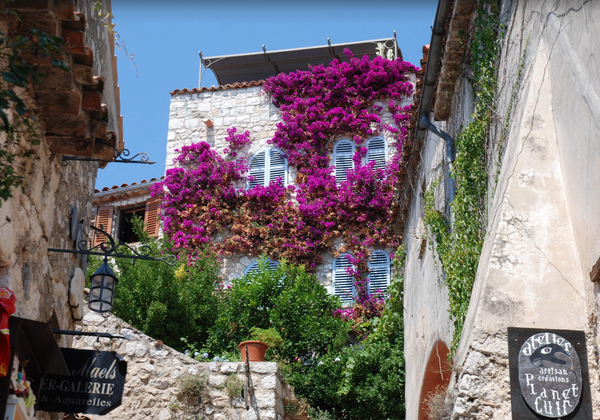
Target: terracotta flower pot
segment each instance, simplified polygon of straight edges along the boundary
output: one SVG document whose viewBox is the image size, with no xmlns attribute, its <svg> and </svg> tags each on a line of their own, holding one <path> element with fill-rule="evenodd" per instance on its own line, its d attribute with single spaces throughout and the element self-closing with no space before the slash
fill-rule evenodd
<svg viewBox="0 0 600 420">
<path fill-rule="evenodd" d="M 268 348 L 266 344 L 259 341 L 251 341 L 253 340 L 240 343 L 238 347 L 240 348 L 242 362 L 246 362 L 246 346 L 248 350 L 249 361 L 254 362 L 260 362 L 264 361 L 265 354 Z"/>
</svg>

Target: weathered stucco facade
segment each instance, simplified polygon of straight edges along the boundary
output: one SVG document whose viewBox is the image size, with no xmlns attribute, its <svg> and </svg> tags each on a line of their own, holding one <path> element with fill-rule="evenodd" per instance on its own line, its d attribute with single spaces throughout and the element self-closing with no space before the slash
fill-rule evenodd
<svg viewBox="0 0 600 420">
<path fill-rule="evenodd" d="M 585 331 L 594 419 L 600 414 L 598 351 L 598 287 L 593 269 L 600 256 L 600 219 L 598 215 L 600 196 L 600 126 L 599 80 L 595 54 L 598 48 L 600 4 L 593 2 L 501 1 L 500 22 L 506 25 L 498 66 L 499 84 L 495 102 L 496 111 L 487 147 L 488 183 L 487 229 L 471 300 L 462 336 L 454 357 L 449 399 L 453 407 L 452 418 L 512 419 L 507 332 L 508 327 L 577 330 Z M 425 236 L 421 192 L 431 185 L 443 160 L 442 140 L 430 133 L 426 140 L 418 186 L 413 201 L 405 239 L 407 250 L 405 305 L 406 309 L 407 419 L 423 418 L 420 405 L 425 396 L 420 393 L 426 374 L 427 359 L 439 339 L 449 346 L 453 327 L 447 316 L 446 288 L 439 262 L 429 247 L 420 255 L 421 237 Z M 455 139 L 469 120 L 474 107 L 468 68 L 461 72 L 454 86 L 450 113 L 438 125 Z M 447 198 L 440 186 L 436 194 L 437 210 L 443 210 Z M 451 31 L 445 48 L 453 48 Z M 447 67 L 442 67 L 440 79 L 448 76 Z M 457 2 L 457 11 L 465 2 Z"/>
</svg>

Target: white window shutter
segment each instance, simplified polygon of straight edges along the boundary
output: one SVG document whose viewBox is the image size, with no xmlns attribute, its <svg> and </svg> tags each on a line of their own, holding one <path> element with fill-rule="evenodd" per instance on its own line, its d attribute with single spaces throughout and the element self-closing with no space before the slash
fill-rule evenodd
<svg viewBox="0 0 600 420">
<path fill-rule="evenodd" d="M 267 164 L 266 159 L 266 150 L 262 150 L 254 155 L 251 160 L 250 165 L 250 171 L 249 175 L 255 178 L 253 180 L 248 182 L 247 189 L 251 189 L 258 185 L 265 186 L 265 176 Z"/>
<path fill-rule="evenodd" d="M 337 142 L 334 147 L 333 158 L 335 169 L 336 184 L 339 184 L 347 180 L 347 170 L 354 168 L 353 158 L 355 151 L 355 145 L 351 140 L 345 139 Z"/>
<path fill-rule="evenodd" d="M 371 253 L 370 259 L 368 264 L 369 268 L 369 273 L 368 277 L 369 281 L 369 290 L 370 294 L 383 294 L 389 285 L 391 273 L 390 272 L 390 261 L 389 254 L 383 250 L 376 250 Z"/>
<path fill-rule="evenodd" d="M 282 151 L 276 148 L 270 148 L 268 158 L 268 183 L 275 182 L 278 178 L 282 178 L 283 186 L 287 185 L 287 160 L 284 155 Z"/>
<path fill-rule="evenodd" d="M 259 260 L 256 260 L 249 265 L 248 265 L 243 274 L 244 276 L 248 274 L 258 272 L 259 270 Z M 273 271 L 274 271 L 279 267 L 280 263 L 276 261 L 270 260 L 272 259 L 267 259 L 266 261 L 268 270 Z"/>
<path fill-rule="evenodd" d="M 350 254 L 341 254 L 340 256 L 334 259 L 333 266 L 333 281 L 334 295 L 339 297 L 344 302 L 352 302 L 354 299 L 354 277 L 353 277 L 347 273 L 346 268 L 354 266 L 345 257 Z"/>
<path fill-rule="evenodd" d="M 374 137 L 367 142 L 367 163 L 374 161 L 376 161 L 375 168 L 381 169 L 385 168 L 387 157 L 387 151 L 386 142 L 383 137 Z"/>
</svg>

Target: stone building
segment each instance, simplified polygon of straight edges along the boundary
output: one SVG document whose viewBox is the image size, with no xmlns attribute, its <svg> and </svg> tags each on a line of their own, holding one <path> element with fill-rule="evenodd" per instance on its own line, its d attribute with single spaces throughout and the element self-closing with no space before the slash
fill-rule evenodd
<svg viewBox="0 0 600 420">
<path fill-rule="evenodd" d="M 407 419 L 443 418 L 462 419 L 491 419 L 560 417 L 575 409 L 575 418 L 597 418 L 599 414 L 598 317 L 598 264 L 600 253 L 599 180 L 600 146 L 599 85 L 594 53 L 598 46 L 600 3 L 575 0 L 551 3 L 534 1 L 500 1 L 494 27 L 502 31 L 496 63 L 497 86 L 487 136 L 479 148 L 483 150 L 487 191 L 483 201 L 482 247 L 462 332 L 454 341 L 450 368 L 443 365 L 452 344 L 454 330 L 445 267 L 437 251 L 442 247 L 427 220 L 427 198 L 433 198 L 433 207 L 454 230 L 449 181 L 446 141 L 428 129 L 422 115 L 459 142 L 470 122 L 477 121 L 476 106 L 486 100 L 474 84 L 474 44 L 486 23 L 481 17 L 494 15 L 493 4 L 471 0 L 439 1 L 431 42 L 425 58 L 424 87 L 417 99 L 419 110 L 414 138 L 423 145 L 418 170 L 413 171 L 414 192 L 404 220 L 405 268 L 405 313 L 406 399 Z M 537 405 L 519 390 L 519 374 L 525 363 L 514 355 L 524 350 L 511 327 L 553 332 L 566 338 L 573 331 L 583 331 L 585 339 L 569 340 L 578 349 L 583 387 L 573 385 L 582 395 L 578 405 L 571 394 L 553 394 L 553 404 L 543 405 L 541 391 Z M 446 413 L 435 418 L 427 415 L 429 398 L 447 386 Z M 566 363 L 537 364 L 539 372 Z M 465 150 L 457 148 L 457 164 Z M 465 186 L 457 181 L 457 193 Z"/>
<path fill-rule="evenodd" d="M 206 70 L 212 70 L 220 84 L 216 86 L 174 90 L 171 94 L 166 170 L 176 167 L 174 158 L 178 156 L 181 148 L 192 143 L 207 142 L 217 151 L 222 153 L 228 146 L 225 139 L 231 127 L 235 127 L 239 133 L 249 130 L 252 143 L 242 149 L 241 153 L 252 160 L 249 175 L 256 176 L 256 180 L 245 185 L 239 184 L 236 188 L 250 188 L 258 184 L 265 186 L 278 177 L 282 177 L 284 185 L 295 185 L 296 169 L 288 165 L 285 157 L 267 142 L 274 137 L 277 124 L 281 122 L 281 112 L 262 91 L 263 79 L 285 72 L 308 69 L 309 65 L 328 64 L 335 58 L 345 62 L 349 59 L 342 52 L 348 47 L 358 58 L 367 55 L 371 58 L 375 58 L 378 44 L 385 43 L 392 56 L 403 58 L 394 38 L 347 44 L 331 44 L 327 46 L 305 48 L 300 50 L 287 50 L 218 57 L 208 57 L 201 59 Z M 317 280 L 331 292 L 348 301 L 348 293 L 352 288 L 352 280 L 345 272 L 346 259 L 323 253 L 323 262 L 316 267 Z M 223 276 L 227 282 L 239 277 L 256 267 L 260 256 L 249 253 L 222 257 Z M 347 139 L 332 139 L 330 158 L 331 165 L 336 167 L 336 179 L 345 179 L 346 168 L 351 167 L 355 144 Z M 382 165 L 392 156 L 391 134 L 387 133 L 367 140 L 366 147 L 370 150 L 365 158 L 366 162 L 379 159 Z M 386 288 L 391 278 L 391 261 L 389 256 L 393 248 L 375 250 L 382 273 L 381 285 Z M 387 110 L 385 100 L 375 102 L 384 109 L 381 116 L 382 124 L 394 124 L 391 113 Z M 412 98 L 405 98 L 402 105 L 412 104 Z M 417 81 L 412 73 L 412 82 Z M 278 264 L 275 260 L 269 264 Z"/>
<path fill-rule="evenodd" d="M 50 59 L 34 54 L 25 57 L 44 74 L 39 84 L 32 84 L 27 88 L 15 88 L 15 92 L 23 99 L 38 122 L 18 143 L 9 139 L 4 130 L 0 135 L 1 148 L 16 155 L 13 165 L 16 175 L 23 177 L 25 187 L 10 189 L 12 196 L 0 204 L 0 287 L 11 289 L 16 299 L 16 310 L 9 319 L 11 346 L 21 362 L 17 369 L 22 371 L 31 379 L 34 393 L 38 390 L 41 376 L 50 371 L 63 371 L 65 366 L 59 347 L 70 347 L 71 339 L 51 333 L 53 329 L 75 330 L 76 321 L 83 315 L 85 257 L 75 254 L 48 252 L 49 248 L 73 250 L 92 220 L 92 197 L 98 167 L 115 158 L 115 150 L 124 147 L 113 36 L 107 29 L 110 19 L 110 0 L 97 2 L 103 15 L 92 9 L 92 2 L 77 2 L 69 0 L 15 1 L 5 4 L 19 16 L 1 14 L 0 30 L 10 38 L 18 35 L 31 36 L 31 28 L 65 40 L 63 59 L 69 71 L 51 65 Z M 10 373 L 0 378 L 0 415 L 4 416 L 11 377 Z M 62 160 L 71 157 L 102 159 L 102 163 L 87 161 Z M 5 109 L 12 124 L 18 121 L 17 114 Z M 49 413 L 37 412 L 37 419 L 51 418 Z M 7 348 L 2 347 L 2 355 L 7 357 Z M 0 311 L 1 316 L 8 316 L 5 311 Z"/>
</svg>

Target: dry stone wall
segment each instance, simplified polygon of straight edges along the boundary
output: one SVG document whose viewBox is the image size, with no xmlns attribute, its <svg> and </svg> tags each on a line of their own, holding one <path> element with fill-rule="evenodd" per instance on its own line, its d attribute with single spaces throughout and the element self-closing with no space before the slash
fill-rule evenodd
<svg viewBox="0 0 600 420">
<path fill-rule="evenodd" d="M 246 364 L 241 362 L 199 362 L 142 333 L 113 315 L 88 312 L 78 328 L 83 331 L 104 332 L 132 337 L 130 340 L 87 337 L 80 336 L 74 340 L 72 347 L 82 349 L 98 349 L 106 351 L 115 351 L 127 361 L 127 374 L 122 405 L 105 416 L 89 416 L 94 419 L 114 420 L 131 419 L 146 419 L 150 418 L 164 420 L 174 418 L 170 408 L 175 401 L 174 395 L 177 391 L 177 379 L 187 375 L 204 375 L 207 379 L 207 398 L 201 410 L 204 418 L 217 420 L 232 419 L 249 420 L 253 419 L 270 420 L 282 420 L 285 416 L 284 399 L 293 399 L 293 394 L 283 380 L 277 364 L 273 362 L 250 362 L 250 391 L 249 410 L 246 409 L 246 400 L 241 397 L 229 397 L 224 385 L 229 377 L 235 376 L 247 383 Z"/>
</svg>

